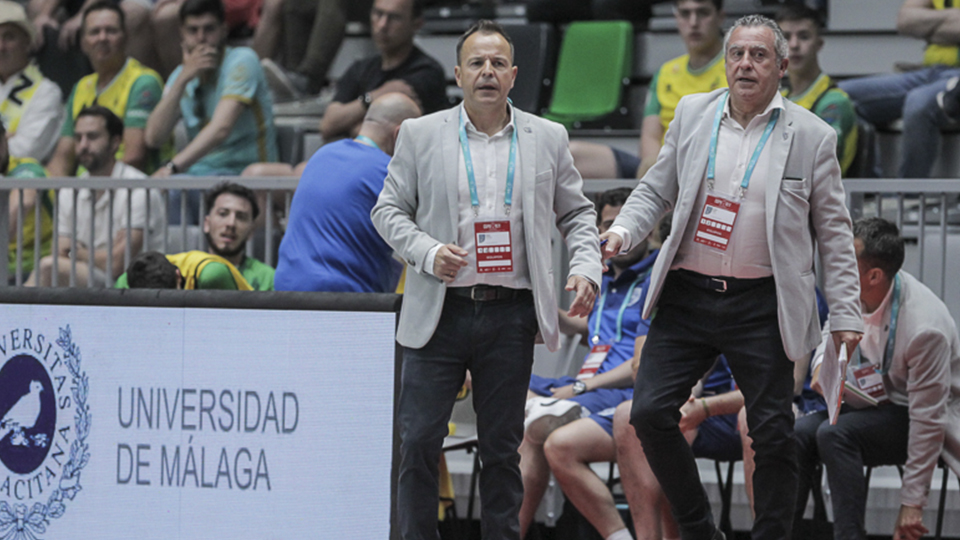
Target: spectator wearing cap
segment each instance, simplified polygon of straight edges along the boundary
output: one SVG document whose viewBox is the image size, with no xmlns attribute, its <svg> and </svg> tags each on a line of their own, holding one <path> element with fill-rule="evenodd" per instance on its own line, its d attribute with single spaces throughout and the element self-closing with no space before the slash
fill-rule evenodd
<svg viewBox="0 0 960 540">
<path fill-rule="evenodd" d="M 49 157 L 55 144 L 63 113 L 62 94 L 58 86 L 43 75 L 32 57 L 31 48 L 36 32 L 23 7 L 13 1 L 1 0 L 0 5 L 0 116 L 6 129 L 10 154 L 22 158 L 32 158 L 42 162 Z"/>
</svg>

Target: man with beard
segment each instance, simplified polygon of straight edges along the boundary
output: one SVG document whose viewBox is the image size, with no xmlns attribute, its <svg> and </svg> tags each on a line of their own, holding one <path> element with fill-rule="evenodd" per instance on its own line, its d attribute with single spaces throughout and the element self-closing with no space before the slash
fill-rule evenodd
<svg viewBox="0 0 960 540">
<path fill-rule="evenodd" d="M 41 258 L 39 267 L 28 279 L 24 286 L 48 286 L 52 284 L 53 272 L 58 272 L 58 285 L 108 285 L 124 270 L 126 253 L 138 253 L 145 244 L 160 245 L 163 236 L 162 199 L 158 190 L 150 191 L 148 208 L 148 190 L 142 189 L 129 190 L 121 188 L 114 191 L 113 197 L 105 190 L 80 189 L 75 195 L 73 188 L 63 188 L 59 193 L 58 232 L 58 253 Z M 123 121 L 107 108 L 95 105 L 82 110 L 76 118 L 74 134 L 77 161 L 85 168 L 84 176 L 123 178 L 145 178 L 144 173 L 123 162 L 117 161 L 115 155 L 123 139 Z M 75 265 L 75 281 L 71 282 L 71 269 Z M 88 244 L 92 235 L 93 245 Z"/>
<path fill-rule="evenodd" d="M 254 223 L 259 214 L 259 208 L 254 191 L 238 184 L 225 182 L 216 186 L 205 195 L 205 205 L 209 210 L 204 219 L 203 229 L 208 245 L 207 252 L 224 258 L 236 267 L 254 290 L 270 291 L 274 289 L 274 269 L 260 261 L 245 255 L 246 242 L 254 231 Z"/>
<path fill-rule="evenodd" d="M 215 186 L 205 194 L 205 207 L 210 209 L 204 219 L 203 229 L 207 242 L 207 251 L 193 251 L 167 256 L 180 270 L 188 284 L 187 288 L 255 290 L 270 291 L 274 290 L 274 269 L 260 261 L 245 255 L 246 244 L 254 229 L 254 223 L 259 214 L 259 208 L 254 191 L 239 184 L 224 182 Z M 129 278 L 125 273 L 117 281 L 117 288 L 129 288 Z M 192 275 L 197 286 L 190 285 Z"/>
</svg>

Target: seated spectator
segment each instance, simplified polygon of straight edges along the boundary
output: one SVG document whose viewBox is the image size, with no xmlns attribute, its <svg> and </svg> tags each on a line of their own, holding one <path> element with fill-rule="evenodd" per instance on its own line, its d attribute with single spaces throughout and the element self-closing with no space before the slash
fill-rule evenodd
<svg viewBox="0 0 960 540">
<path fill-rule="evenodd" d="M 854 238 L 860 278 L 860 293 L 865 329 L 859 348 L 849 363 L 855 375 L 846 379 L 874 396 L 880 404 L 858 408 L 845 403 L 834 426 L 830 424 L 826 410 L 799 419 L 794 429 L 799 451 L 800 480 L 794 526 L 800 523 L 810 489 L 819 488 L 819 479 L 812 485 L 812 470 L 819 461 L 823 463 L 829 483 L 834 521 L 834 539 L 866 539 L 865 518 L 867 491 L 863 466 L 903 464 L 899 514 L 893 529 L 893 539 L 916 540 L 928 532 L 922 518 L 935 468 L 941 455 L 955 472 L 960 472 L 960 343 L 955 322 L 945 305 L 931 290 L 901 268 L 904 258 L 904 241 L 895 225 L 879 218 L 859 219 L 854 225 Z M 829 319 L 823 331 L 826 339 L 817 350 L 814 361 L 814 388 L 819 388 L 818 381 L 826 344 L 830 342 Z"/>
<path fill-rule="evenodd" d="M 225 32 L 232 37 L 246 37 L 253 33 L 252 47 L 259 52 L 275 49 L 281 30 L 282 0 L 224 0 Z M 151 31 L 162 38 L 156 41 L 156 51 L 163 74 L 168 74 L 181 63 L 184 54 L 178 40 L 165 38 L 177 35 L 181 23 L 179 13 L 184 0 L 166 0 L 157 2 L 150 16 Z"/>
<path fill-rule="evenodd" d="M 15 284 L 17 268 L 17 225 L 21 204 L 23 209 L 23 241 L 21 247 L 21 278 L 25 277 L 33 270 L 36 232 L 35 225 L 35 207 L 39 203 L 41 216 L 40 235 L 41 257 L 48 255 L 51 249 L 52 231 L 52 218 L 50 213 L 53 206 L 50 190 L 24 190 L 12 190 L 9 195 L 8 228 L 10 232 L 8 254 L 8 284 Z M 3 122 L 0 120 L 0 172 L 4 177 L 17 178 L 46 178 L 46 172 L 38 162 L 31 158 L 16 158 L 11 156 L 8 149 L 8 140 Z"/>
<path fill-rule="evenodd" d="M 220 279 L 213 281 L 221 285 L 201 288 L 221 288 L 269 291 L 274 289 L 274 269 L 260 261 L 246 255 L 246 245 L 254 230 L 254 224 L 259 214 L 259 206 L 254 192 L 245 186 L 228 182 L 224 182 L 215 186 L 204 195 L 204 206 L 209 210 L 204 219 L 203 230 L 207 244 L 207 252 L 194 251 L 188 256 L 184 255 L 184 261 L 193 265 L 193 260 L 203 261 L 228 262 L 230 267 L 214 266 Z M 234 272 L 226 272 L 230 268 L 235 269 L 237 274 L 242 277 L 246 287 L 228 286 L 238 280 L 230 276 Z M 121 275 L 117 282 L 116 288 L 125 288 L 129 279 Z M 172 260 L 183 254 L 167 256 Z M 182 267 L 179 258 L 174 263 Z M 201 257 L 204 253 L 215 257 Z M 186 272 L 183 277 L 190 279 Z"/>
<path fill-rule="evenodd" d="M 937 95 L 945 90 L 949 79 L 960 75 L 960 33 L 955 28 L 960 12 L 960 8 L 950 7 L 942 0 L 904 0 L 897 22 L 897 29 L 902 34 L 920 39 L 927 43 L 923 61 L 924 68 L 896 74 L 865 77 L 842 81 L 837 85 L 848 94 L 855 104 L 857 113 L 865 120 L 879 126 L 887 125 L 902 117 L 901 160 L 898 176 L 904 178 L 926 178 L 930 176 L 940 145 L 940 129 L 953 123 L 938 106 Z"/>
<path fill-rule="evenodd" d="M 256 54 L 250 48 L 225 46 L 227 31 L 223 4 L 218 0 L 185 0 L 180 8 L 181 35 L 183 47 L 183 64 L 174 70 L 167 82 L 163 97 L 148 119 L 145 136 L 147 146 L 157 148 L 169 139 L 177 122 L 183 118 L 190 143 L 153 174 L 156 178 L 180 173 L 198 176 L 238 175 L 251 163 L 277 161 L 276 136 L 273 123 L 272 99 Z M 189 203 L 191 221 L 199 215 L 199 193 L 191 192 Z M 181 191 L 171 191 L 172 207 L 179 208 Z M 172 224 L 179 224 L 180 212 L 174 212 L 170 215 Z"/>
<path fill-rule="evenodd" d="M 439 63 L 414 45 L 414 36 L 422 25 L 422 0 L 376 0 L 370 12 L 371 34 L 379 54 L 355 61 L 338 82 L 335 95 L 325 112 L 319 127 L 325 141 L 355 136 L 369 107 L 375 99 L 389 92 L 405 93 L 419 104 L 424 115 L 448 107 L 445 91 L 446 83 L 443 70 Z"/>
<path fill-rule="evenodd" d="M 163 202 L 158 189 L 151 191 L 148 198 L 148 190 L 116 189 L 113 197 L 104 190 L 79 189 L 75 195 L 73 188 L 63 188 L 59 194 L 58 233 L 58 253 L 41 258 L 39 268 L 27 279 L 26 286 L 51 286 L 54 271 L 58 274 L 58 285 L 64 286 L 70 283 L 71 265 L 76 264 L 76 286 L 109 285 L 123 271 L 125 252 L 138 253 L 146 241 L 155 246 L 161 242 L 164 230 L 163 217 Z M 122 162 L 116 161 L 115 155 L 123 139 L 123 122 L 106 107 L 95 105 L 84 109 L 78 115 L 74 129 L 78 161 L 87 170 L 81 176 L 125 178 L 144 178 L 145 174 Z M 94 242 L 90 246 L 91 231 Z M 150 215 L 150 223 L 145 222 Z"/>
<path fill-rule="evenodd" d="M 727 461 L 738 460 L 742 454 L 737 422 L 737 412 L 744 404 L 742 393 L 737 390 L 725 358 L 720 355 L 712 368 L 693 390 L 688 400 L 680 409 L 680 428 L 696 457 Z M 624 494 L 627 499 L 638 540 L 655 540 L 680 538 L 679 530 L 657 479 L 650 467 L 634 428 L 630 423 L 630 412 L 633 402 L 629 401 L 617 406 L 613 419 L 616 454 Z M 636 369 L 640 360 L 638 347 L 633 360 Z"/>
<path fill-rule="evenodd" d="M 267 17 L 270 1 L 283 3 L 280 9 L 284 36 L 282 48 L 285 68 L 267 59 L 273 57 L 278 41 L 270 42 L 266 32 L 260 40 L 254 39 L 254 47 L 263 60 L 263 65 L 278 100 L 295 98 L 307 94 L 317 94 L 327 83 L 326 77 L 339 49 L 344 36 L 347 20 L 348 0 L 266 0 L 263 18 Z M 373 0 L 360 0 L 355 6 L 365 12 L 369 10 Z"/>
<path fill-rule="evenodd" d="M 679 33 L 688 53 L 667 62 L 657 72 L 650 84 L 644 109 L 638 157 L 618 149 L 593 143 L 571 141 L 570 148 L 577 168 L 584 178 L 641 178 L 656 160 L 668 126 L 674 117 L 676 107 L 682 97 L 689 94 L 710 91 L 727 86 L 721 28 L 725 17 L 722 0 L 674 0 L 674 15 Z"/>
<path fill-rule="evenodd" d="M 277 290 L 363 292 L 392 292 L 396 287 L 402 265 L 392 258 L 393 251 L 376 232 L 370 217 L 370 213 L 380 194 L 402 120 L 420 116 L 420 109 L 412 99 L 403 94 L 391 93 L 378 98 L 370 107 L 356 139 L 345 139 L 323 146 L 308 162 L 293 197 L 287 228 L 280 246 L 276 278 Z"/>
<path fill-rule="evenodd" d="M 58 47 L 61 52 L 73 49 L 81 42 L 86 10 L 100 0 L 28 0 L 27 4 L 30 15 L 38 33 L 34 39 L 37 44 L 47 48 Z M 119 0 L 110 3 L 120 8 L 123 14 L 121 21 L 124 25 L 124 34 L 130 38 L 124 40 L 124 54 L 148 65 L 155 65 L 154 36 L 149 24 L 149 18 L 152 3 L 141 0 Z M 44 35 L 47 28 L 53 31 L 50 35 L 57 35 L 56 43 L 44 43 Z"/>
<path fill-rule="evenodd" d="M 788 43 L 789 64 L 787 70 L 789 88 L 784 91 L 784 96 L 814 113 L 833 127 L 838 136 L 837 155 L 844 176 L 856 156 L 858 133 L 856 115 L 853 104 L 844 91 L 839 89 L 829 76 L 820 70 L 818 55 L 824 44 L 821 32 L 823 25 L 821 15 L 816 11 L 801 4 L 785 6 L 778 11 L 776 19 Z"/>
<path fill-rule="evenodd" d="M 251 286 L 231 263 L 221 257 L 200 251 L 191 251 L 167 256 L 155 251 L 141 253 L 131 263 L 126 272 L 118 280 L 116 288 L 187 289 L 252 290 Z"/>
<path fill-rule="evenodd" d="M 519 450 L 521 458 L 520 466 L 524 488 L 524 497 L 520 512 L 520 538 L 524 537 L 532 523 L 552 471 L 568 498 L 604 538 L 618 539 L 629 534 L 614 505 L 609 491 L 602 480 L 588 467 L 591 462 L 614 460 L 615 452 L 612 431 L 612 413 L 615 406 L 632 397 L 630 359 L 633 355 L 635 338 L 640 343 L 649 328 L 649 321 L 641 320 L 641 311 L 649 283 L 649 275 L 658 251 L 650 251 L 648 242 L 642 242 L 629 252 L 609 260 L 609 268 L 602 280 L 600 295 L 588 320 L 566 316 L 561 310 L 561 328 L 564 332 L 588 335 L 591 349 L 576 379 L 568 377 L 549 379 L 532 375 L 527 401 L 524 437 Z M 606 191 L 600 198 L 598 224 L 600 231 L 608 230 L 631 191 L 628 187 Z"/>
<path fill-rule="evenodd" d="M 43 75 L 32 58 L 31 45 L 36 33 L 23 8 L 14 1 L 2 0 L 0 4 L 0 42 L 5 43 L 4 54 L 0 54 L 0 116 L 7 130 L 7 139 L 10 155 L 43 161 L 49 157 L 56 142 L 63 114 L 62 94 L 58 86 Z"/>
<path fill-rule="evenodd" d="M 159 163 L 159 153 L 148 150 L 144 137 L 144 129 L 149 115 L 160 99 L 162 92 L 162 81 L 158 74 L 125 53 L 126 32 L 124 25 L 124 12 L 113 3 L 106 1 L 98 1 L 83 10 L 83 25 L 81 29 L 81 46 L 95 72 L 83 78 L 74 86 L 67 101 L 65 119 L 54 154 L 48 166 L 51 177 L 73 176 L 77 171 L 74 123 L 82 108 L 97 104 L 108 108 L 123 121 L 125 135 L 115 157 L 135 169 L 150 172 Z"/>
</svg>

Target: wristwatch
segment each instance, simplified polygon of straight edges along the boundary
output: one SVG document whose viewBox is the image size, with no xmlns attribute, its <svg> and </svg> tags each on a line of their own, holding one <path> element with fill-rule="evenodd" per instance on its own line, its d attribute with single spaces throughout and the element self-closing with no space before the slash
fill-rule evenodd
<svg viewBox="0 0 960 540">
<path fill-rule="evenodd" d="M 171 159 L 164 164 L 163 167 L 167 168 L 172 174 L 177 174 L 181 172 L 179 167 L 175 164 L 175 162 Z"/>
<path fill-rule="evenodd" d="M 576 380 L 572 385 L 572 390 L 574 395 L 581 395 L 587 391 L 586 383 L 581 380 Z"/>
<path fill-rule="evenodd" d="M 369 109 L 370 106 L 373 100 L 372 96 L 370 92 L 365 92 L 360 98 L 361 103 L 365 109 Z"/>
</svg>

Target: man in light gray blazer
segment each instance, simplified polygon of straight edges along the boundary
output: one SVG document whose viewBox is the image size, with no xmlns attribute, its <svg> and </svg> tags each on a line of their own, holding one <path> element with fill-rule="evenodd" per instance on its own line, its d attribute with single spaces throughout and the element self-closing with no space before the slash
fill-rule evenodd
<svg viewBox="0 0 960 540">
<path fill-rule="evenodd" d="M 794 520 L 802 518 L 810 489 L 820 489 L 821 478 L 813 474 L 817 464 L 823 462 L 830 488 L 834 519 L 833 530 L 835 540 L 866 540 L 865 518 L 867 490 L 863 466 L 903 465 L 900 509 L 892 533 L 894 540 L 917 540 L 928 532 L 922 519 L 939 457 L 960 474 L 960 341 L 954 320 L 944 302 L 920 281 L 901 269 L 906 248 L 896 225 L 878 217 L 859 219 L 854 225 L 865 332 L 856 359 L 851 360 L 857 371 L 847 381 L 870 381 L 860 389 L 869 391 L 874 397 L 885 396 L 880 405 L 856 408 L 845 405 L 835 425 L 830 425 L 826 410 L 798 419 L 795 433 L 799 448 L 800 486 Z M 814 387 L 816 389 L 825 346 L 821 343 L 813 359 Z M 795 538 L 804 533 L 794 522 Z M 823 330 L 829 333 L 830 319 Z"/>
<path fill-rule="evenodd" d="M 378 231 L 409 265 L 397 338 L 404 351 L 398 412 L 401 446 L 397 515 L 403 539 L 437 539 L 438 461 L 452 407 L 467 370 L 471 370 L 482 469 L 480 483 L 483 538 L 519 540 L 518 514 L 523 494 L 518 448 L 523 436 L 524 406 L 537 333 L 552 351 L 559 343 L 557 304 L 551 256 L 551 233 L 555 225 L 563 235 L 570 253 L 570 269 L 566 289 L 575 293 L 569 315 L 588 316 L 602 275 L 594 205 L 582 194 L 582 181 L 572 163 L 565 128 L 515 109 L 506 100 L 516 75 L 511 41 L 498 24 L 483 20 L 465 33 L 458 44 L 456 78 L 464 93 L 463 106 L 403 122 L 383 190 L 371 216 Z"/>
<path fill-rule="evenodd" d="M 631 417 L 651 467 L 667 494 L 684 540 L 724 538 L 715 527 L 692 454 L 678 427 L 679 411 L 694 385 L 720 353 L 725 355 L 746 401 L 748 422 L 756 456 L 754 540 L 790 538 L 797 472 L 792 413 L 793 361 L 813 351 L 820 339 L 814 288 L 814 256 L 819 250 L 825 274 L 825 295 L 835 321 L 834 345 L 855 346 L 862 330 L 858 299 L 857 267 L 836 154 L 836 133 L 815 115 L 781 98 L 777 88 L 788 64 L 786 43 L 775 22 L 761 16 L 742 17 L 727 34 L 724 51 L 729 89 L 683 97 L 655 164 L 630 197 L 606 237 L 605 258 L 642 239 L 666 210 L 674 209 L 672 231 L 653 270 L 644 316 L 655 314 L 640 362 Z"/>
</svg>

